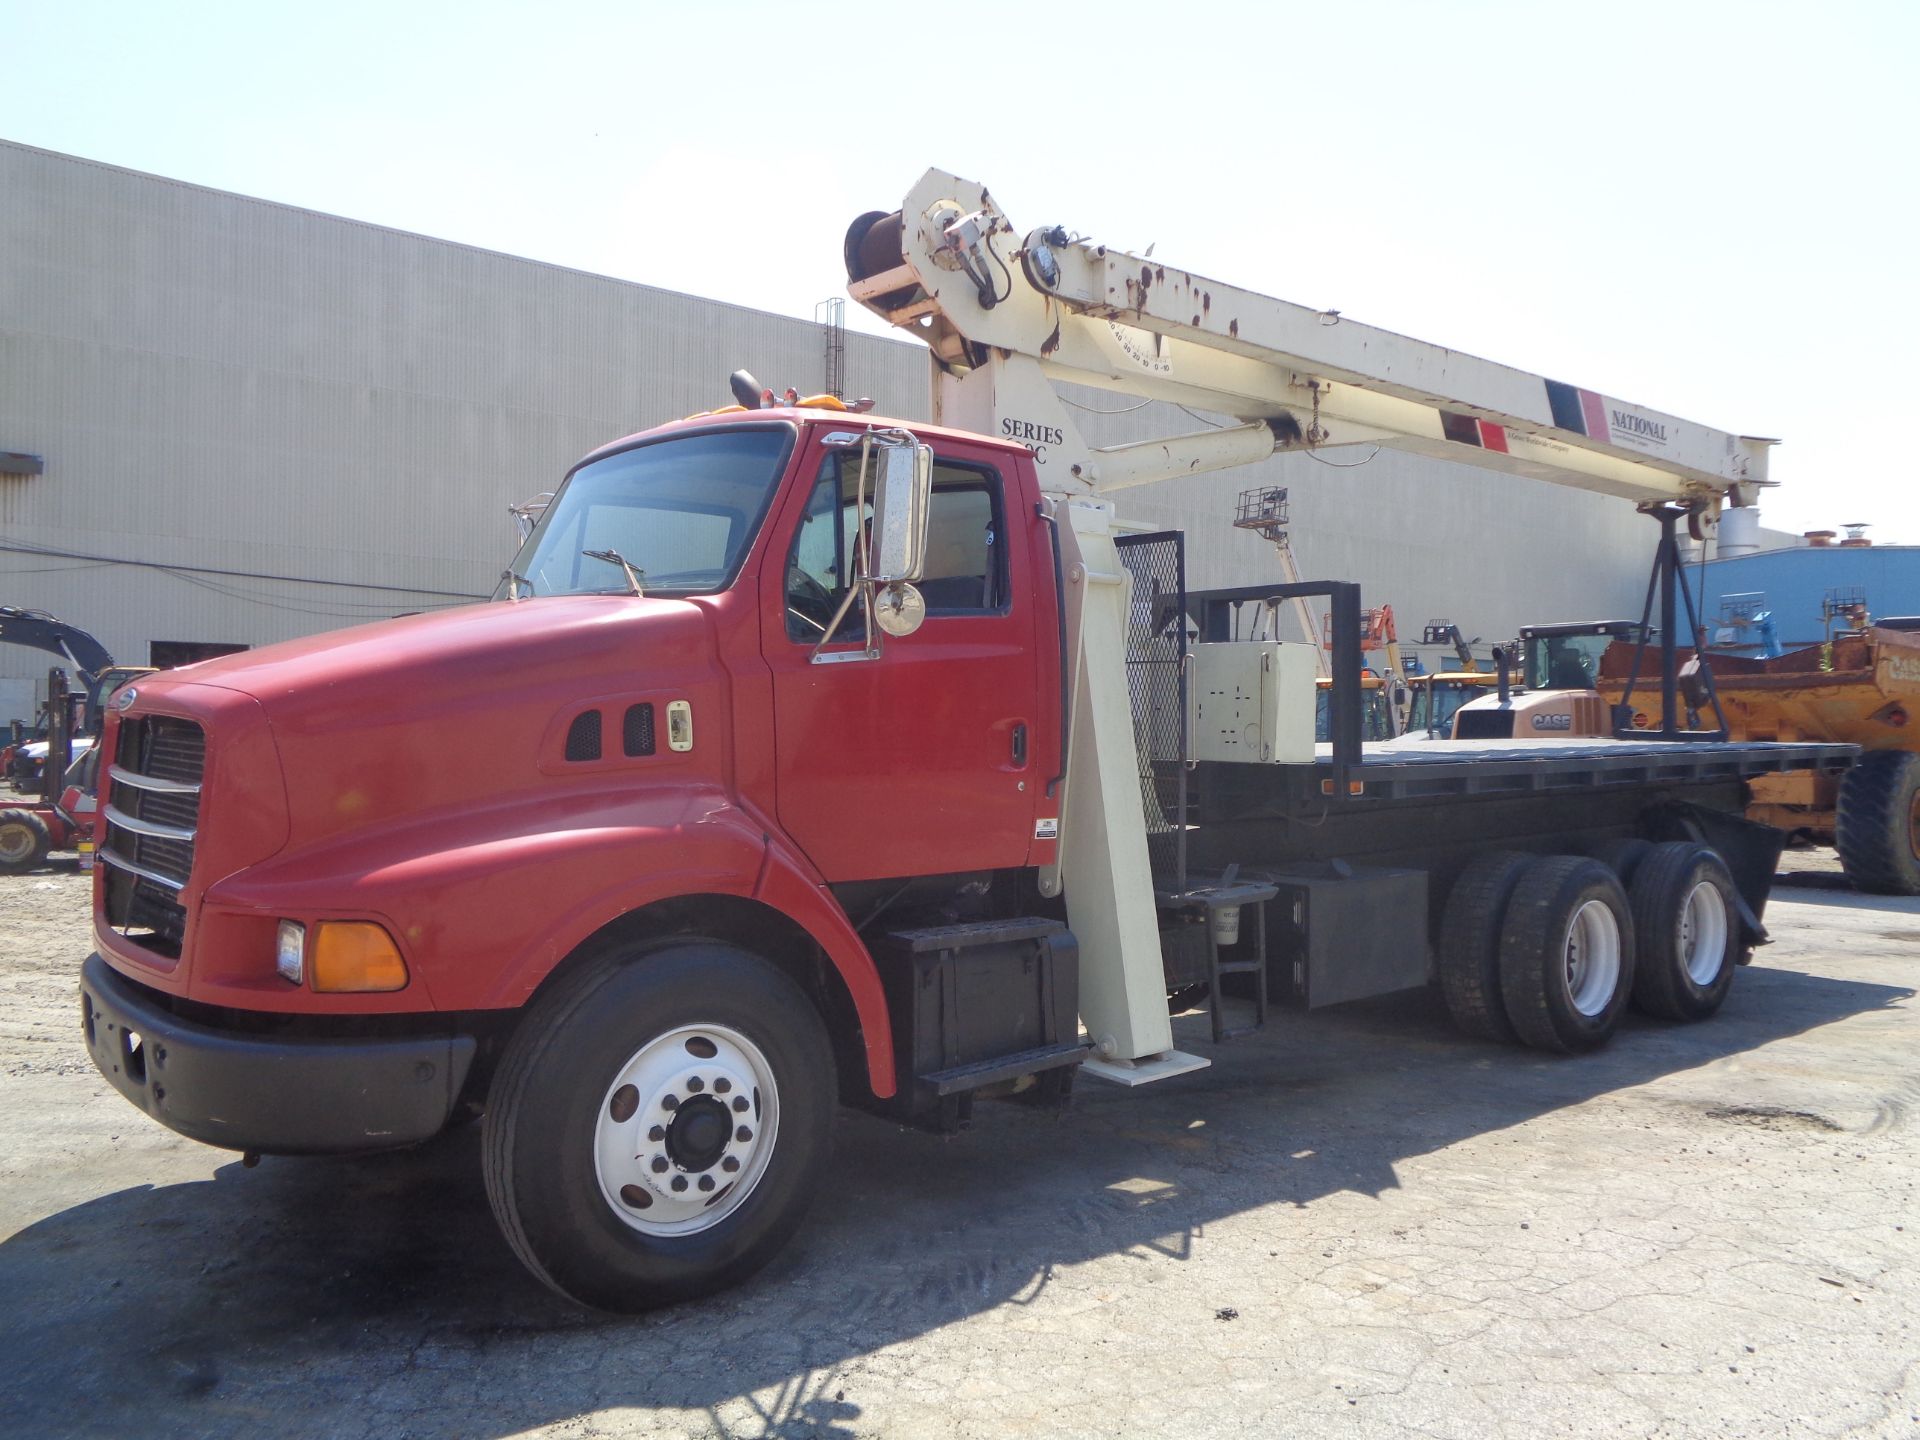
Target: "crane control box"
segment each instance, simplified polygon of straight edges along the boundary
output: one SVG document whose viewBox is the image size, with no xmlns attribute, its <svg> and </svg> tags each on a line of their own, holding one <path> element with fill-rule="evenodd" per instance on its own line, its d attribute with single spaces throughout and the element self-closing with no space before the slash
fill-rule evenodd
<svg viewBox="0 0 1920 1440">
<path fill-rule="evenodd" d="M 1314 762 L 1317 656 L 1312 645 L 1273 641 L 1197 644 L 1192 651 L 1188 685 L 1190 746 L 1194 760 L 1254 763 L 1307 764 Z"/>
</svg>

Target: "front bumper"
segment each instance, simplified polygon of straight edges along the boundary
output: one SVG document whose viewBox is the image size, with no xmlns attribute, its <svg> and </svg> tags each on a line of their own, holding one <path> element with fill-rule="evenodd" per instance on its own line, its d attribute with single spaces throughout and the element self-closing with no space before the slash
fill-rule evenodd
<svg viewBox="0 0 1920 1440">
<path fill-rule="evenodd" d="M 446 1127 L 477 1048 L 473 1036 L 453 1035 L 394 1038 L 281 1038 L 231 1032 L 181 1019 L 141 987 L 115 973 L 96 953 L 82 966 L 81 996 L 85 1039 L 96 1067 L 128 1100 L 168 1127 L 194 1140 L 229 1149 L 283 1154 L 350 1153 L 392 1148 L 422 1141 Z"/>
</svg>

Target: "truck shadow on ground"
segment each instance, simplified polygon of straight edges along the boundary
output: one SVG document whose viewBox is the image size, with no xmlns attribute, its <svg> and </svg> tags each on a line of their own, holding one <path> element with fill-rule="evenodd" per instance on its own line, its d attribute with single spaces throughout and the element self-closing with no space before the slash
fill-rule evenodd
<svg viewBox="0 0 1920 1440">
<path fill-rule="evenodd" d="M 861 1357 L 983 1311 L 1032 1302 L 1060 1267 L 1118 1254 L 1183 1261 L 1210 1223 L 1260 1207 L 1295 1206 L 1300 1247 L 1317 1240 L 1308 1205 L 1343 1190 L 1374 1196 L 1397 1187 L 1401 1162 L 1569 1106 L 1907 1000 L 1912 990 L 1759 966 L 1745 972 L 1715 1023 L 1674 1027 L 1635 1019 L 1605 1052 L 1569 1060 L 1462 1040 L 1426 993 L 1355 1005 L 1311 1020 L 1282 1013 L 1265 1032 L 1221 1049 L 1213 1070 L 1131 1094 L 1086 1081 L 1065 1120 L 1012 1106 L 986 1105 L 971 1133 L 949 1142 L 847 1115 L 827 1186 L 797 1241 L 761 1276 L 726 1296 L 631 1321 L 587 1315 L 544 1291 L 521 1270 L 496 1232 L 480 1182 L 473 1129 L 411 1153 L 352 1160 L 279 1160 L 223 1166 L 210 1181 L 122 1190 L 53 1215 L 0 1244 L 0 1433 L 389 1434 L 499 1437 L 585 1413 L 632 1406 L 709 1410 L 714 1426 L 775 1435 L 851 1434 L 862 1412 L 845 1370 Z M 1205 1026 L 1186 1020 L 1179 1040 L 1197 1050 Z"/>
</svg>

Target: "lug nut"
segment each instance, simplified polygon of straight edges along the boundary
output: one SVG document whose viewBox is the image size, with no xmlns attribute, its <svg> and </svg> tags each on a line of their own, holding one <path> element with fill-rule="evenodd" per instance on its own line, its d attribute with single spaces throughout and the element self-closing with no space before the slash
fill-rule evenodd
<svg viewBox="0 0 1920 1440">
<path fill-rule="evenodd" d="M 670 1183 L 671 1189 L 677 1192 L 684 1192 L 687 1188 L 687 1181 L 685 1176 L 681 1175 L 675 1175 Z"/>
<path fill-rule="evenodd" d="M 753 1133 L 749 1127 L 742 1125 L 735 1131 L 735 1140 L 742 1142 L 749 1141 L 752 1137 Z"/>
<path fill-rule="evenodd" d="M 669 1161 L 663 1156 L 656 1156 L 651 1163 L 651 1169 L 655 1174 L 664 1173 L 669 1167 Z"/>
<path fill-rule="evenodd" d="M 665 1131 L 663 1126 L 655 1125 L 650 1128 L 648 1135 L 649 1140 L 657 1142 L 665 1139 Z"/>
<path fill-rule="evenodd" d="M 716 1079 L 713 1085 L 713 1089 L 716 1094 L 727 1094 L 731 1089 L 731 1082 L 727 1079 L 723 1077 Z"/>
<path fill-rule="evenodd" d="M 697 1093 L 701 1092 L 704 1088 L 704 1082 L 700 1077 L 696 1076 L 690 1078 L 686 1083 L 690 1092 Z"/>
<path fill-rule="evenodd" d="M 715 1183 L 711 1175 L 702 1175 L 697 1182 L 699 1189 L 704 1192 L 708 1192 L 713 1189 Z"/>
<path fill-rule="evenodd" d="M 663 1109 L 669 1112 L 673 1112 L 679 1108 L 680 1101 L 676 1095 L 668 1094 L 661 1102 Z"/>
<path fill-rule="evenodd" d="M 732 1109 L 737 1113 L 745 1113 L 749 1107 L 749 1103 L 744 1096 L 734 1097 L 732 1103 Z"/>
<path fill-rule="evenodd" d="M 728 1173 L 733 1173 L 739 1171 L 740 1163 L 737 1157 L 728 1155 L 721 1162 L 721 1168 Z"/>
</svg>

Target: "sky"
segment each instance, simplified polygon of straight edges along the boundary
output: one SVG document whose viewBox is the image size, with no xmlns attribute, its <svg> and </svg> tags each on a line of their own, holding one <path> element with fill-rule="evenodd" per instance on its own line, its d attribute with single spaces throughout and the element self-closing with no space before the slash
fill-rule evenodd
<svg viewBox="0 0 1920 1440">
<path fill-rule="evenodd" d="M 1877 3 L 1367 3 L 964 5 L 548 3 L 139 4 L 0 0 L 0 137 L 204 185 L 795 316 L 844 291 L 840 239 L 855 214 L 893 209 L 929 165 L 985 182 L 1019 229 L 1052 222 L 1211 278 L 1480 355 L 1725 430 L 1779 438 L 1762 523 L 1795 531 L 1866 520 L 1875 539 L 1920 544 L 1920 471 L 1905 433 L 1920 325 L 1919 3 Z M 850 324 L 886 330 L 850 304 Z"/>
</svg>

